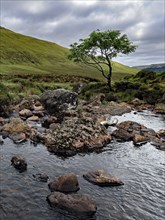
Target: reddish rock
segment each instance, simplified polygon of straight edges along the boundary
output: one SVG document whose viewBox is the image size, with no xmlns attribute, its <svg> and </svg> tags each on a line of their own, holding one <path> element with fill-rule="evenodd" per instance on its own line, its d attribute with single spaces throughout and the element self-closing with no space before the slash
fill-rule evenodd
<svg viewBox="0 0 165 220">
<path fill-rule="evenodd" d="M 71 192 L 75 192 L 79 190 L 79 185 L 77 177 L 74 173 L 68 173 L 64 175 L 59 177 L 55 180 L 54 181 L 49 183 L 48 185 L 51 191 L 58 191 L 67 193 Z"/>
<path fill-rule="evenodd" d="M 97 209 L 95 201 L 89 196 L 88 195 L 72 194 L 68 195 L 58 192 L 52 192 L 51 194 L 47 196 L 47 200 L 50 205 L 50 206 L 55 207 L 77 213 L 87 215 L 93 215 L 96 213 Z"/>
<path fill-rule="evenodd" d="M 121 179 L 115 177 L 112 175 L 108 173 L 103 170 L 98 170 L 89 172 L 88 173 L 83 175 L 84 178 L 88 181 L 96 185 L 103 186 L 117 186 L 125 184 L 120 180 Z"/>
</svg>

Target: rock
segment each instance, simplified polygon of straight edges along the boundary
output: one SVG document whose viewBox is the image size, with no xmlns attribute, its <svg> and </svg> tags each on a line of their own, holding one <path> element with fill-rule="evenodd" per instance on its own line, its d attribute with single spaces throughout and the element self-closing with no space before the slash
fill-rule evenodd
<svg viewBox="0 0 165 220">
<path fill-rule="evenodd" d="M 137 98 L 133 99 L 130 103 L 131 104 L 135 107 L 139 106 L 145 103 L 144 102 L 144 101 Z"/>
<path fill-rule="evenodd" d="M 105 120 L 100 122 L 101 124 L 105 126 L 105 127 L 114 126 L 118 123 L 118 119 L 117 118 L 113 118 L 115 119 L 111 121 L 109 120 Z"/>
<path fill-rule="evenodd" d="M 134 145 L 139 146 L 143 145 L 143 144 L 147 143 L 148 140 L 149 142 L 149 138 L 145 136 L 139 134 L 135 134 L 133 137 L 133 141 Z"/>
<path fill-rule="evenodd" d="M 133 139 L 133 134 L 130 133 L 126 130 L 121 128 L 119 129 L 118 129 L 112 132 L 112 136 L 121 141 L 129 141 Z"/>
<path fill-rule="evenodd" d="M 88 181 L 96 185 L 103 186 L 117 186 L 125 184 L 119 179 L 108 173 L 103 170 L 97 170 L 95 171 L 88 172 L 88 173 L 83 175 L 84 178 Z"/>
<path fill-rule="evenodd" d="M 126 141 L 133 140 L 133 142 L 136 146 L 137 145 L 141 144 L 140 145 L 149 141 L 157 141 L 160 139 L 157 133 L 152 129 L 150 129 L 136 122 L 130 121 L 125 121 L 118 124 L 117 123 L 117 127 L 118 129 L 112 132 L 112 136 L 123 141 Z"/>
<path fill-rule="evenodd" d="M 25 158 L 22 157 L 18 155 L 17 156 L 13 156 L 11 160 L 12 165 L 21 172 L 25 171 L 26 169 L 27 171 L 27 161 L 26 163 Z"/>
<path fill-rule="evenodd" d="M 69 91 L 70 90 L 61 89 L 57 89 L 55 90 L 49 90 L 43 93 L 42 97 L 41 98 L 42 103 L 49 114 L 54 114 L 52 115 L 58 116 L 65 112 L 68 109 L 75 109 L 77 106 L 78 102 L 77 93 Z"/>
<path fill-rule="evenodd" d="M 42 118 L 42 122 L 41 123 L 43 127 L 48 128 L 49 128 L 49 127 L 52 123 L 56 123 L 57 122 L 57 118 L 52 116 L 44 116 L 46 117 Z"/>
<path fill-rule="evenodd" d="M 58 191 L 67 193 L 71 192 L 75 192 L 79 190 L 79 185 L 77 177 L 74 173 L 68 173 L 64 175 L 59 177 L 55 180 L 54 181 L 49 183 L 48 185 L 51 191 Z"/>
<path fill-rule="evenodd" d="M 161 141 L 158 142 L 154 141 L 155 142 L 151 142 L 151 145 L 155 146 L 156 148 L 160 150 L 165 151 L 165 142 Z"/>
<path fill-rule="evenodd" d="M 80 94 L 81 93 L 83 88 L 88 84 L 86 83 L 77 83 L 79 84 L 75 84 L 73 87 L 72 91 L 78 93 L 76 94 Z"/>
<path fill-rule="evenodd" d="M 0 145 L 4 144 L 4 142 L 1 138 L 0 136 Z"/>
<path fill-rule="evenodd" d="M 42 105 L 37 105 L 39 104 L 36 105 L 35 103 L 34 107 L 34 111 L 44 111 L 44 109 Z"/>
<path fill-rule="evenodd" d="M 165 129 L 162 129 L 157 132 L 158 136 L 163 137 L 161 138 L 165 138 Z"/>
<path fill-rule="evenodd" d="M 39 117 L 37 116 L 33 116 L 35 115 L 32 116 L 27 118 L 27 120 L 32 121 L 38 121 L 39 119 Z"/>
<path fill-rule="evenodd" d="M 27 136 L 26 137 L 30 135 L 31 127 L 27 124 L 23 122 L 20 118 L 11 118 L 9 122 L 6 124 L 2 126 L 2 131 L 3 131 L 9 134 L 18 133 L 23 133 Z"/>
<path fill-rule="evenodd" d="M 102 115 L 102 116 L 107 114 L 112 116 L 121 115 L 125 113 L 127 113 L 131 111 L 131 106 L 124 102 L 119 103 L 112 101 L 106 105 L 101 105 L 101 102 L 97 102 L 97 105 L 93 105 L 86 103 L 84 104 L 83 109 L 85 111 L 93 114 L 94 116 L 95 114 L 98 118 L 98 116 Z"/>
<path fill-rule="evenodd" d="M 43 182 L 47 182 L 49 178 L 47 175 L 47 174 L 42 173 L 44 174 L 41 173 L 36 173 L 38 174 L 33 174 L 33 177 L 38 181 Z"/>
<path fill-rule="evenodd" d="M 50 152 L 52 152 L 60 156 L 64 156 L 66 157 L 75 155 L 77 153 L 87 152 L 98 151 L 111 141 L 111 136 L 109 132 L 98 122 L 94 119 L 90 118 L 78 118 L 78 119 L 63 121 L 62 124 L 58 125 L 56 129 L 54 130 L 50 130 L 50 129 L 46 132 L 49 132 L 45 135 L 45 139 L 44 142 Z"/>
<path fill-rule="evenodd" d="M 33 115 L 31 110 L 27 109 L 22 109 L 24 110 L 19 111 L 19 115 L 24 118 L 26 119 L 27 118 L 32 116 Z"/>
<path fill-rule="evenodd" d="M 24 109 L 34 110 L 33 106 L 33 102 L 31 100 L 27 100 L 26 99 L 22 100 L 17 106 L 15 106 L 16 111 L 20 111 Z"/>
<path fill-rule="evenodd" d="M 84 195 L 74 194 L 68 195 L 58 192 L 52 192 L 51 194 L 47 196 L 47 200 L 50 205 L 50 206 L 55 207 L 69 211 L 81 214 L 88 215 L 93 215 L 96 213 L 97 209 L 96 204 L 93 199 L 89 196 L 88 195 Z"/>
<path fill-rule="evenodd" d="M 102 93 L 97 95 L 96 96 L 91 98 L 86 104 L 90 104 L 92 106 L 100 106 L 105 98 L 105 94 Z"/>
<path fill-rule="evenodd" d="M 19 133 L 13 133 L 9 135 L 10 139 L 11 139 L 15 142 L 13 143 L 21 143 L 27 140 L 26 137 L 25 133 L 21 132 Z"/>
</svg>

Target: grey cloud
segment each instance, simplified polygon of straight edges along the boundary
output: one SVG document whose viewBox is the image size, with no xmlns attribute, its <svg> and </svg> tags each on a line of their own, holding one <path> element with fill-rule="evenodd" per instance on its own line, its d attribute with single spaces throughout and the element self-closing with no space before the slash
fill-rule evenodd
<svg viewBox="0 0 165 220">
<path fill-rule="evenodd" d="M 131 1 L 133 0 L 125 1 L 114 1 L 106 0 L 102 1 L 100 0 L 93 2 L 95 4 L 75 4 L 75 1 L 67 0 L 69 1 L 63 0 L 59 1 L 57 0 L 51 1 L 47 0 L 43 1 L 21 1 L 17 0 L 9 1 L 1 0 L 1 25 L 12 30 L 20 33 L 55 42 L 63 46 L 67 47 L 72 43 L 88 36 L 88 34 L 94 30 L 99 29 L 102 31 L 109 29 L 117 29 L 122 31 L 120 32 L 127 34 L 130 40 L 139 45 L 137 51 L 129 56 L 119 57 L 118 60 L 122 60 L 123 63 L 130 65 L 137 65 L 142 64 L 136 62 L 146 62 L 150 63 L 162 61 L 164 40 L 164 27 L 165 23 L 164 18 L 164 0 L 150 1 L 152 0 Z"/>
</svg>

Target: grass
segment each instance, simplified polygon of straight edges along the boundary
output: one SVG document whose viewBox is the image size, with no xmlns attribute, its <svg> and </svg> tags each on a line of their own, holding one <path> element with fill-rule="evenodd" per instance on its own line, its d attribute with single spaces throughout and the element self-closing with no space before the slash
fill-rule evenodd
<svg viewBox="0 0 165 220">
<path fill-rule="evenodd" d="M 43 75 L 49 73 L 53 78 L 55 74 L 56 75 L 60 75 L 77 76 L 81 78 L 84 77 L 101 81 L 104 80 L 103 76 L 98 72 L 95 69 L 87 67 L 88 66 L 78 64 L 68 60 L 67 56 L 69 52 L 68 49 L 54 43 L 50 42 L 19 34 L 11 31 L 7 29 L 0 27 L 0 38 L 1 42 L 0 47 L 0 71 L 1 75 L 12 74 L 12 76 L 19 74 L 33 74 L 38 73 Z M 137 70 L 114 62 L 113 65 L 114 72 L 113 76 L 114 80 L 122 77 L 126 74 L 135 73 L 138 71 Z"/>
</svg>

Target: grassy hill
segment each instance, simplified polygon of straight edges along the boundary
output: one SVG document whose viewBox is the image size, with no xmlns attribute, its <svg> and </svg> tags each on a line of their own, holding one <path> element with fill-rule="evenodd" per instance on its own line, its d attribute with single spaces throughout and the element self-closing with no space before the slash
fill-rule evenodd
<svg viewBox="0 0 165 220">
<path fill-rule="evenodd" d="M 105 80 L 99 72 L 92 68 L 87 67 L 87 66 L 75 63 L 67 59 L 67 56 L 69 51 L 68 49 L 54 43 L 38 39 L 20 34 L 16 33 L 5 28 L 0 27 L 0 78 L 2 86 L 6 86 L 10 94 L 10 95 L 19 94 L 19 96 L 25 93 L 34 94 L 38 94 L 42 92 L 46 89 L 52 89 L 61 86 L 61 83 L 65 83 L 64 86 L 68 87 L 71 83 L 81 81 L 103 81 Z M 129 74 L 137 73 L 137 70 L 121 64 L 119 63 L 113 62 L 113 75 L 112 80 L 115 81 L 124 77 Z"/>
</svg>

